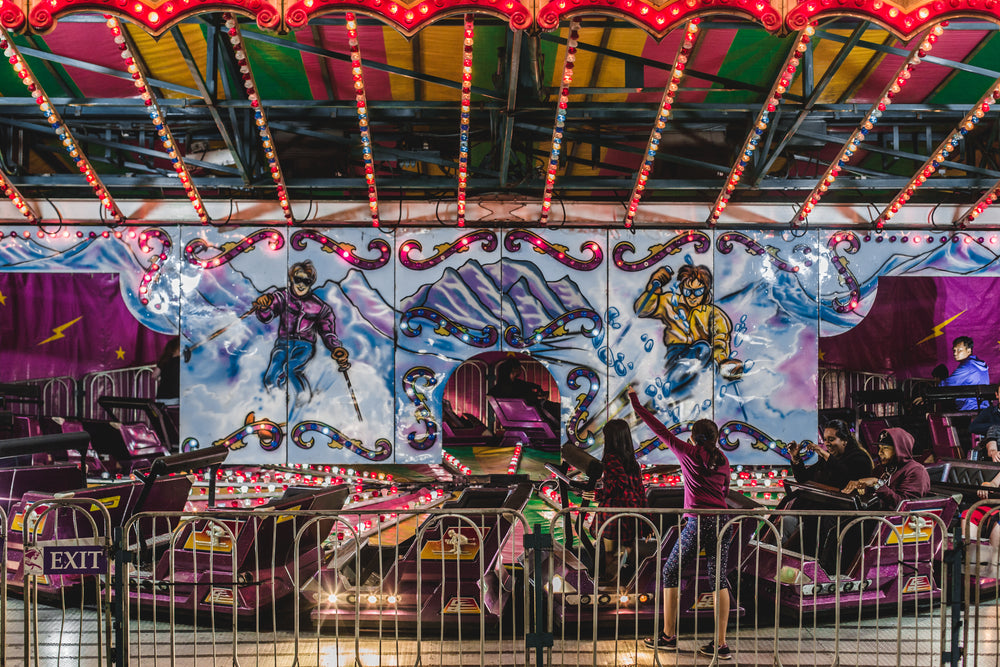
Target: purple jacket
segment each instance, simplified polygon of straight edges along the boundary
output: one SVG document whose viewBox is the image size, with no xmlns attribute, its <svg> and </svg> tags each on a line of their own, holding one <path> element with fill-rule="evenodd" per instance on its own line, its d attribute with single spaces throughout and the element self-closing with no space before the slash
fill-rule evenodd
<svg viewBox="0 0 1000 667">
<path fill-rule="evenodd" d="M 886 484 L 876 491 L 883 501 L 883 507 L 887 509 L 895 509 L 902 500 L 918 498 L 927 495 L 930 490 L 931 482 L 925 467 L 911 457 L 915 438 L 902 428 L 889 428 L 887 430 L 895 448 L 897 463 L 895 470 L 890 470 L 881 464 L 875 467 L 874 475 L 888 480 Z"/>
<path fill-rule="evenodd" d="M 728 507 L 726 500 L 730 484 L 730 466 L 728 460 L 713 470 L 709 465 L 709 452 L 677 437 L 645 407 L 640 404 L 636 395 L 630 394 L 633 410 L 647 425 L 676 455 L 684 477 L 684 509 L 724 509 Z"/>
<path fill-rule="evenodd" d="M 315 343 L 317 332 L 330 351 L 343 345 L 335 333 L 335 318 L 332 308 L 312 292 L 302 297 L 298 297 L 288 288 L 283 288 L 269 294 L 273 299 L 270 306 L 256 311 L 257 318 L 263 322 L 269 322 L 276 316 L 280 316 L 278 332 L 278 340 L 295 339 Z"/>
</svg>

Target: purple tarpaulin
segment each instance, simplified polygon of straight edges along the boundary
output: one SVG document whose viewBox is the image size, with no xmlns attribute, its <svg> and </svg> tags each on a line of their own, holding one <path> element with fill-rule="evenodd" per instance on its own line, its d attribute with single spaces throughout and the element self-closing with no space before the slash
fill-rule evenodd
<svg viewBox="0 0 1000 667">
<path fill-rule="evenodd" d="M 121 298 L 118 274 L 98 273 L 87 274 L 45 273 L 0 273 L 0 382 L 13 382 L 39 378 L 65 376 L 80 377 L 91 372 L 155 363 L 170 337 L 150 330 L 135 319 Z"/>
<path fill-rule="evenodd" d="M 951 373 L 957 365 L 952 356 L 952 341 L 958 336 L 970 336 L 975 342 L 974 353 L 989 364 L 991 381 L 996 382 L 1000 375 L 1000 278 L 899 276 L 879 278 L 875 302 L 865 319 L 849 331 L 836 336 L 820 338 L 820 365 L 881 373 L 891 373 L 900 378 L 930 378 L 932 368 L 943 362 Z"/>
</svg>

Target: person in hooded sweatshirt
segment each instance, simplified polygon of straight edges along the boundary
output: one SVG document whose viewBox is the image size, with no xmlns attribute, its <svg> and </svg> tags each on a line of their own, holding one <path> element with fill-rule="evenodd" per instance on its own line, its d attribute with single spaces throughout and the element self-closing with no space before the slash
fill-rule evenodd
<svg viewBox="0 0 1000 667">
<path fill-rule="evenodd" d="M 843 490 L 844 493 L 858 492 L 864 494 L 872 490 L 881 500 L 882 509 L 894 510 L 902 500 L 920 498 L 930 491 L 930 478 L 924 466 L 913 459 L 914 438 L 902 428 L 890 428 L 881 433 L 878 440 L 880 464 L 875 468 L 873 477 L 866 477 L 851 481 Z"/>
<path fill-rule="evenodd" d="M 869 509 L 890 511 L 896 509 L 901 501 L 923 497 L 929 493 L 931 484 L 929 475 L 923 465 L 913 459 L 914 438 L 902 428 L 890 428 L 881 433 L 878 440 L 878 454 L 880 463 L 876 467 L 872 476 L 850 481 L 843 490 L 844 493 L 875 494 L 880 500 L 879 506 Z M 871 532 L 873 524 L 855 524 L 844 533 L 841 540 L 841 531 L 852 518 L 827 517 L 821 530 L 826 537 L 820 556 L 820 564 L 829 575 L 837 570 L 837 553 L 841 552 L 840 572 L 848 569 Z"/>
</svg>

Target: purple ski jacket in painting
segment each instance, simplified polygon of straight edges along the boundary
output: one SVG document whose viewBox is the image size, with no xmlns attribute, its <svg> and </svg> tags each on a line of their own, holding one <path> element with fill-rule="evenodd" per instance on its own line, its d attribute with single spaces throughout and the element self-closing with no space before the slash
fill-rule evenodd
<svg viewBox="0 0 1000 667">
<path fill-rule="evenodd" d="M 300 297 L 293 294 L 289 288 L 283 288 L 271 293 L 273 300 L 269 307 L 257 309 L 257 317 L 263 322 L 269 322 L 276 316 L 280 316 L 278 332 L 278 340 L 285 339 L 301 340 L 315 343 L 317 332 L 330 352 L 343 345 L 335 332 L 335 318 L 332 308 L 312 292 Z"/>
</svg>

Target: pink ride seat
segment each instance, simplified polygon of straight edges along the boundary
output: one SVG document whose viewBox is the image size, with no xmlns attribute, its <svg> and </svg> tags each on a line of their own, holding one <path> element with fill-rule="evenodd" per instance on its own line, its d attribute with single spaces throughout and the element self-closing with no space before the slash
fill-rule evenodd
<svg viewBox="0 0 1000 667">
<path fill-rule="evenodd" d="M 503 427 L 505 433 L 500 445 L 513 446 L 520 440 L 524 445 L 544 449 L 557 449 L 559 444 L 559 438 L 552 425 L 540 412 L 537 408 L 528 404 L 523 399 L 505 398 L 500 398 L 489 396 L 488 399 L 495 413 L 499 425 Z"/>
</svg>

